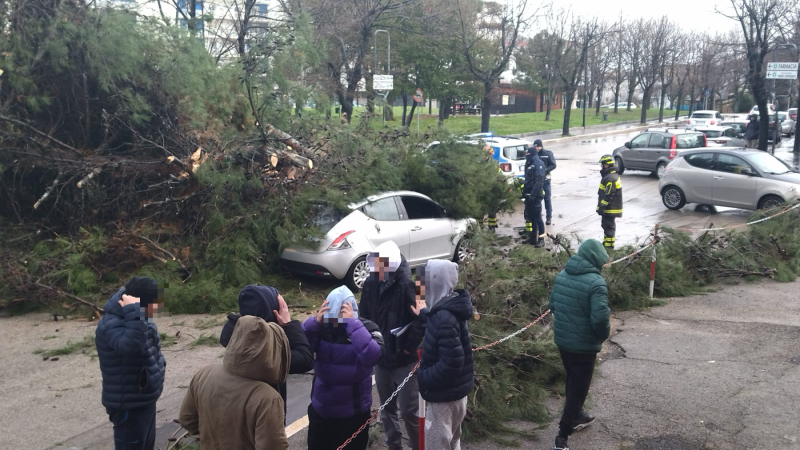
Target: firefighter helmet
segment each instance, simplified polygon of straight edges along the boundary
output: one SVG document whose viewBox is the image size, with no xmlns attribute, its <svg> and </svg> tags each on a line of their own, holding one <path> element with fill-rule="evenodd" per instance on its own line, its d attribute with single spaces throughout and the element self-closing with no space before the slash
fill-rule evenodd
<svg viewBox="0 0 800 450">
<path fill-rule="evenodd" d="M 602 164 L 612 165 L 616 163 L 615 162 L 612 156 L 607 154 L 608 155 L 604 155 L 601 157 L 599 162 Z"/>
</svg>

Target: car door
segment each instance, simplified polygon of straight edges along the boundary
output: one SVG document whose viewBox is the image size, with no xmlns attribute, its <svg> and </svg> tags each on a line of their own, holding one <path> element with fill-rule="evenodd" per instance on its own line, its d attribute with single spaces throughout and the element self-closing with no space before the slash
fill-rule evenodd
<svg viewBox="0 0 800 450">
<path fill-rule="evenodd" d="M 410 234 L 408 222 L 401 211 L 398 207 L 396 197 L 387 197 L 364 205 L 361 209 L 364 214 L 368 217 L 367 225 L 363 231 L 372 248 L 375 248 L 381 244 L 390 240 L 395 242 L 398 246 L 402 254 L 408 259 L 411 250 L 410 245 Z"/>
<path fill-rule="evenodd" d="M 665 148 L 669 146 L 670 138 L 660 133 L 652 133 L 647 146 L 643 153 L 643 161 L 646 165 L 646 170 L 655 170 L 659 159 L 663 156 L 668 158 L 668 154 L 669 150 Z"/>
<path fill-rule="evenodd" d="M 758 176 L 742 174 L 743 169 L 748 168 L 752 173 L 756 173 L 746 161 L 737 156 L 725 153 L 718 153 L 714 164 L 713 189 L 714 204 L 718 205 L 748 209 L 756 209 L 756 189 L 758 180 Z"/>
<path fill-rule="evenodd" d="M 431 259 L 451 259 L 454 250 L 452 240 L 454 231 L 451 220 L 445 216 L 441 206 L 425 198 L 414 196 L 400 196 L 407 218 L 406 222 L 410 233 L 410 257 L 406 256 L 412 266 L 420 265 Z"/>
<path fill-rule="evenodd" d="M 643 170 L 651 170 L 646 168 L 646 165 L 644 159 L 644 151 L 647 149 L 650 133 L 643 133 L 630 140 L 630 148 L 623 152 L 623 161 L 627 168 Z"/>
<path fill-rule="evenodd" d="M 674 176 L 682 182 L 682 183 L 688 203 L 714 204 L 713 196 L 714 178 L 717 174 L 713 170 L 713 166 L 714 154 L 710 152 L 706 153 L 697 153 L 685 156 L 684 159 L 688 165 L 681 168 Z"/>
</svg>

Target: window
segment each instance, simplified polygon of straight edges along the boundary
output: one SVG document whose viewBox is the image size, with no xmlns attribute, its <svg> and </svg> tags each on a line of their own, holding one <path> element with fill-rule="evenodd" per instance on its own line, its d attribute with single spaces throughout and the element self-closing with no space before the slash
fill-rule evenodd
<svg viewBox="0 0 800 450">
<path fill-rule="evenodd" d="M 707 170 L 711 170 L 713 166 L 713 154 L 709 153 L 700 153 L 686 156 L 685 159 L 691 166 Z"/>
<path fill-rule="evenodd" d="M 259 16 L 266 17 L 268 12 L 268 5 L 266 4 L 256 4 L 254 10 L 255 8 L 255 11 Z"/>
<path fill-rule="evenodd" d="M 727 154 L 719 154 L 717 159 L 716 170 L 723 172 L 731 173 L 736 174 L 741 174 L 743 169 L 750 168 L 749 164 L 739 157 Z"/>
<path fill-rule="evenodd" d="M 501 102 L 503 106 L 509 105 L 509 96 L 507 95 L 502 95 L 502 97 Z"/>
<path fill-rule="evenodd" d="M 707 138 L 716 138 L 721 136 L 722 135 L 722 131 L 713 130 L 709 130 L 704 132 Z"/>
<path fill-rule="evenodd" d="M 688 149 L 693 148 L 704 147 L 704 141 L 703 134 L 699 133 L 688 133 L 676 135 L 676 149 Z"/>
<path fill-rule="evenodd" d="M 792 172 L 792 168 L 783 161 L 768 153 L 759 152 L 748 156 L 749 161 L 761 171 L 768 174 L 782 174 Z"/>
<path fill-rule="evenodd" d="M 443 217 L 443 211 L 437 204 L 422 198 L 418 197 L 405 196 L 401 198 L 409 220 L 420 219 L 435 219 Z"/>
<path fill-rule="evenodd" d="M 509 104 L 511 105 L 515 105 L 515 95 L 510 95 L 509 98 Z"/>
<path fill-rule="evenodd" d="M 710 113 L 693 113 L 691 118 L 694 119 L 709 119 L 714 118 L 714 115 Z"/>
<path fill-rule="evenodd" d="M 363 207 L 363 212 L 369 217 L 376 220 L 391 221 L 401 220 L 399 214 L 394 197 L 388 198 L 369 203 Z"/>
<path fill-rule="evenodd" d="M 670 139 L 663 135 L 659 134 L 652 134 L 649 143 L 648 148 L 667 148 L 669 145 L 671 139 Z"/>
<path fill-rule="evenodd" d="M 312 206 L 307 226 L 317 227 L 322 233 L 327 233 L 340 221 L 345 217 L 344 213 L 330 205 L 321 204 Z"/>
<path fill-rule="evenodd" d="M 506 159 L 513 160 L 522 160 L 526 159 L 526 154 L 525 156 L 526 148 L 523 144 L 518 146 L 512 146 L 503 148 L 503 155 Z"/>
<path fill-rule="evenodd" d="M 642 134 L 638 136 L 631 140 L 631 147 L 629 147 L 633 149 L 636 148 L 646 148 L 650 134 Z"/>
<path fill-rule="evenodd" d="M 725 130 L 724 135 L 726 137 L 736 137 L 736 135 L 737 135 L 735 130 L 731 128 Z"/>
</svg>

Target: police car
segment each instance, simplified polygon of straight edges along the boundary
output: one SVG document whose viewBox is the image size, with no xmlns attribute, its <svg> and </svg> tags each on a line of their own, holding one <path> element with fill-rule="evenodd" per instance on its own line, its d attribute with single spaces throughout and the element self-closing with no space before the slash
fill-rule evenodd
<svg viewBox="0 0 800 450">
<path fill-rule="evenodd" d="M 465 136 L 468 140 L 472 141 L 486 143 L 487 149 L 491 148 L 493 159 L 498 162 L 502 174 L 509 178 L 510 182 L 516 179 L 523 180 L 525 171 L 526 150 L 530 144 L 526 141 L 516 138 L 505 136 L 496 136 L 491 133 L 479 133 Z"/>
</svg>

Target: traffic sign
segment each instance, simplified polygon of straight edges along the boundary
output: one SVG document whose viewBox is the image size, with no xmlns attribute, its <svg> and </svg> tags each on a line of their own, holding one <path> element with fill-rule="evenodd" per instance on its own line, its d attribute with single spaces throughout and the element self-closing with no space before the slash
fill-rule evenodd
<svg viewBox="0 0 800 450">
<path fill-rule="evenodd" d="M 797 71 L 799 63 L 795 62 L 771 62 L 767 64 L 767 71 Z"/>
<path fill-rule="evenodd" d="M 766 75 L 766 79 L 775 79 L 792 80 L 797 79 L 797 73 L 796 69 L 791 71 L 767 71 Z"/>
<path fill-rule="evenodd" d="M 389 91 L 393 90 L 393 75 L 373 75 L 373 90 L 384 91 Z"/>
<path fill-rule="evenodd" d="M 416 102 L 421 103 L 423 100 L 423 93 L 422 89 L 418 88 L 417 88 L 415 92 L 414 99 Z"/>
</svg>

